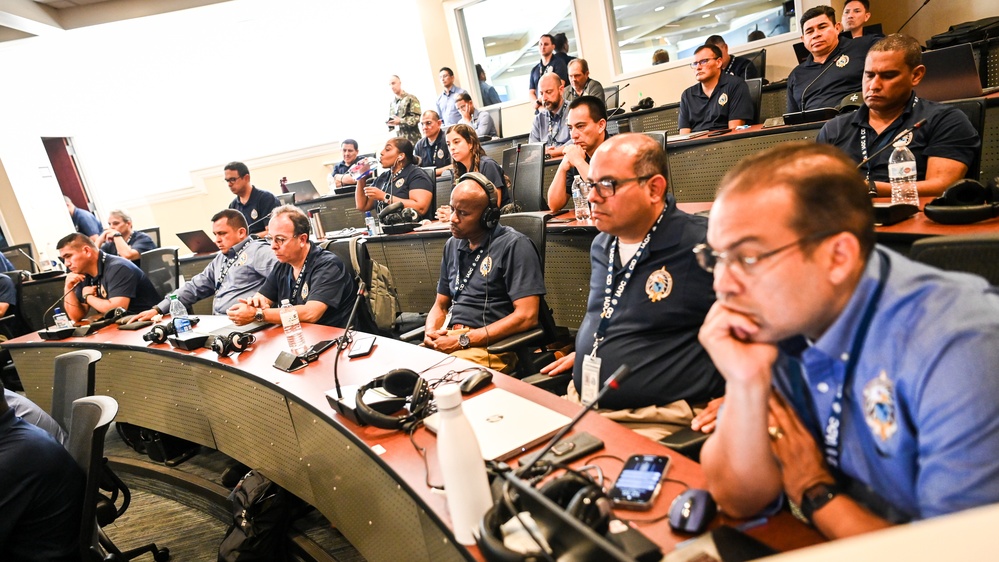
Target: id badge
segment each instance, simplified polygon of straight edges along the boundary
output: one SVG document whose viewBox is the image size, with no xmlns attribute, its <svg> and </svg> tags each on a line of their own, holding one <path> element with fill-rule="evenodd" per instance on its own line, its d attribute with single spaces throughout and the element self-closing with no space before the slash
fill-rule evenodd
<svg viewBox="0 0 999 562">
<path fill-rule="evenodd" d="M 593 355 L 586 355 L 583 360 L 582 369 L 582 391 L 580 395 L 582 404 L 589 404 L 595 400 L 599 392 L 600 384 L 600 373 L 601 359 Z"/>
</svg>

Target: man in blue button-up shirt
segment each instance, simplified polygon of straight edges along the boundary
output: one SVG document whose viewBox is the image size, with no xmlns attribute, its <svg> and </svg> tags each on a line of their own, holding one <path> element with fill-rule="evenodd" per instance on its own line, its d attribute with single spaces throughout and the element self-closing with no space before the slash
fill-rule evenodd
<svg viewBox="0 0 999 562">
<path fill-rule="evenodd" d="M 461 118 L 461 114 L 457 108 L 458 95 L 467 91 L 455 85 L 453 71 L 447 67 L 442 67 L 439 73 L 439 78 L 444 89 L 436 101 L 437 112 L 444 123 L 445 128 L 459 122 Z"/>
</svg>

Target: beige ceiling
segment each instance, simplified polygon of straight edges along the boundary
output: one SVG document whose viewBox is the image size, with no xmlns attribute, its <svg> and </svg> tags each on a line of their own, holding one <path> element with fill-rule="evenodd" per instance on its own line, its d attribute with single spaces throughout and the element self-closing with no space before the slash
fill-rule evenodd
<svg viewBox="0 0 999 562">
<path fill-rule="evenodd" d="M 170 12 L 223 2 L 229 0 L 0 0 L 0 41 L 8 41 L 61 32 L 66 30 Z"/>
</svg>

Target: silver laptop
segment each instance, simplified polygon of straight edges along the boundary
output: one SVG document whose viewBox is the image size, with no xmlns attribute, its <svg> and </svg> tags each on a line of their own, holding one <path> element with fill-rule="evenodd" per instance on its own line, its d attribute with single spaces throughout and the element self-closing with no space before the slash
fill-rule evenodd
<svg viewBox="0 0 999 562">
<path fill-rule="evenodd" d="M 210 254 L 219 251 L 215 241 L 206 233 L 202 230 L 178 233 L 176 235 L 193 253 L 200 254 Z"/>
<path fill-rule="evenodd" d="M 479 443 L 483 459 L 500 461 L 511 458 L 545 441 L 570 422 L 570 418 L 529 400 L 502 389 L 497 388 L 463 401 L 463 410 L 471 425 Z M 439 422 L 439 414 L 433 414 L 424 420 L 427 428 L 436 434 Z"/>
<path fill-rule="evenodd" d="M 288 192 L 295 194 L 295 199 L 296 203 L 299 203 L 312 200 L 320 197 L 319 193 L 314 186 L 311 180 L 305 180 L 303 181 L 291 182 L 286 185 Z"/>
<path fill-rule="evenodd" d="M 922 54 L 922 62 L 926 69 L 925 75 L 920 83 L 915 89 L 916 94 L 921 98 L 939 102 L 960 99 L 978 97 L 983 95 L 982 85 L 971 44 L 963 44 L 927 51 Z"/>
</svg>

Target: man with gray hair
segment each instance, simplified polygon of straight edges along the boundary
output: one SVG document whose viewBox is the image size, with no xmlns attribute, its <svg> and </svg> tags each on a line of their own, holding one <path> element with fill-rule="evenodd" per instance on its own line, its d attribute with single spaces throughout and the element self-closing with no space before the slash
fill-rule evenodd
<svg viewBox="0 0 999 562">
<path fill-rule="evenodd" d="M 606 103 L 603 87 L 600 82 L 590 78 L 588 64 L 586 60 L 581 58 L 576 58 L 571 60 L 568 64 L 568 72 L 569 84 L 564 90 L 564 98 L 567 103 L 570 103 L 579 97 L 587 95 L 597 97 L 602 102 Z"/>
<path fill-rule="evenodd" d="M 309 219 L 299 208 L 292 205 L 284 205 L 274 209 L 271 215 L 267 236 L 278 262 L 258 291 L 250 298 L 240 298 L 238 303 L 227 309 L 227 315 L 236 325 L 243 325 L 254 321 L 280 324 L 280 304 L 287 299 L 295 308 L 302 323 L 314 323 L 344 328 L 348 320 L 356 293 L 356 286 L 353 278 L 336 255 L 321 248 L 309 239 L 311 225 Z"/>
<path fill-rule="evenodd" d="M 126 211 L 119 209 L 110 211 L 108 222 L 109 228 L 102 233 L 96 242 L 106 254 L 119 256 L 129 260 L 138 265 L 142 253 L 156 248 L 157 246 L 150 236 L 143 232 L 133 231 L 132 218 Z"/>
</svg>

